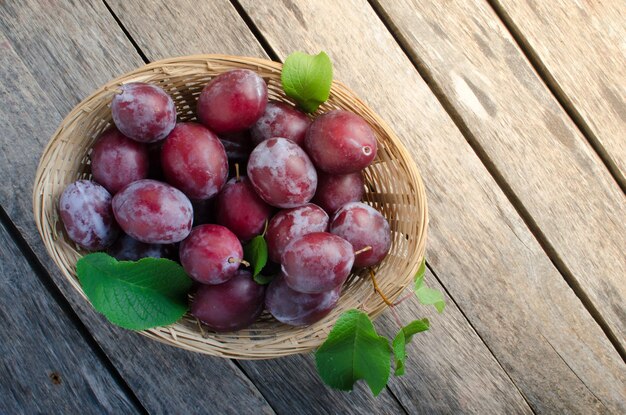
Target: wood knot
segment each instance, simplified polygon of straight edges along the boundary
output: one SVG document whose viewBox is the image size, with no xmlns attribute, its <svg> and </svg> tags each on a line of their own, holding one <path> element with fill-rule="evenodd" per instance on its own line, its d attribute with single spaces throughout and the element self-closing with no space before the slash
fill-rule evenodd
<svg viewBox="0 0 626 415">
<path fill-rule="evenodd" d="M 53 372 L 49 374 L 49 377 L 51 381 L 54 385 L 60 385 L 62 381 L 61 378 L 60 374 L 57 372 Z"/>
</svg>

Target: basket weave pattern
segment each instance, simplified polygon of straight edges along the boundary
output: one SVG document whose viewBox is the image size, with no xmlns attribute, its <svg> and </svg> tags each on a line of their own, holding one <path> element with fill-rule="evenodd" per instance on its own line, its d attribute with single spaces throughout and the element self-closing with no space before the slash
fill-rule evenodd
<svg viewBox="0 0 626 415">
<path fill-rule="evenodd" d="M 269 99 L 290 102 L 282 90 L 280 79 L 281 64 L 261 59 L 220 55 L 196 55 L 158 61 L 112 80 L 76 106 L 64 120 L 44 150 L 36 175 L 33 193 L 33 207 L 37 226 L 48 252 L 75 289 L 85 296 L 75 274 L 75 262 L 86 252 L 75 245 L 65 233 L 57 211 L 59 196 L 68 184 L 79 179 L 91 179 L 89 154 L 96 138 L 113 123 L 109 104 L 119 85 L 131 82 L 146 82 L 158 85 L 170 94 L 176 103 L 179 121 L 195 120 L 196 101 L 202 89 L 212 77 L 229 70 L 243 68 L 254 70 L 268 83 Z M 424 255 L 426 234 L 427 214 L 425 190 L 419 173 L 406 149 L 385 122 L 341 83 L 333 81 L 329 100 L 319 108 L 318 113 L 341 108 L 362 116 L 372 126 L 378 141 L 378 157 L 364 172 L 366 187 L 364 201 L 379 210 L 389 221 L 392 232 L 392 246 L 389 255 L 376 269 L 377 281 L 382 292 L 391 300 L 395 299 L 411 281 Z M 374 290 L 367 269 L 351 275 L 344 286 L 338 306 L 324 319 L 308 327 L 292 327 L 277 322 L 266 313 L 250 328 L 231 333 L 201 332 L 194 318 L 187 316 L 175 324 L 139 332 L 153 339 L 192 351 L 230 358 L 249 359 L 264 359 L 309 351 L 319 346 L 324 341 L 338 316 L 348 309 L 359 308 L 375 318 L 387 306 Z"/>
</svg>

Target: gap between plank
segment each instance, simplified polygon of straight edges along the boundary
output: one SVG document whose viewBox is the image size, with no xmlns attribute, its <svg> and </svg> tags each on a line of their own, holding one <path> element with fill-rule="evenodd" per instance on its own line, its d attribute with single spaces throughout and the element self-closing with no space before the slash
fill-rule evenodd
<svg viewBox="0 0 626 415">
<path fill-rule="evenodd" d="M 572 369 L 570 365 L 567 361 L 550 342 L 543 334 L 539 333 L 544 340 L 545 340 L 555 353 L 563 362 L 574 374 L 587 390 L 605 409 L 608 414 L 609 411 L 608 409 L 602 400 L 595 394 L 578 374 Z"/>
<path fill-rule="evenodd" d="M 389 386 L 387 384 L 386 389 L 388 390 L 389 394 L 392 398 L 404 412 L 407 415 L 409 415 L 409 413 L 402 403 Z M 394 369 L 389 369 L 392 370 Z"/>
<path fill-rule="evenodd" d="M 6 228 L 9 235 L 19 250 L 26 259 L 37 277 L 54 300 L 65 313 L 87 344 L 111 375 L 114 381 L 128 397 L 130 401 L 140 413 L 148 414 L 148 412 L 134 392 L 108 357 L 104 351 L 90 333 L 88 329 L 74 310 L 59 288 L 55 283 L 53 279 L 36 255 L 2 206 L 0 204 L 0 222 Z"/>
<path fill-rule="evenodd" d="M 478 157 L 487 170 L 540 245 L 552 263 L 595 321 L 600 327 L 622 359 L 626 362 L 626 351 L 614 333 L 581 285 L 567 266 L 538 225 L 479 142 L 443 90 L 435 80 L 431 72 L 416 54 L 412 53 L 405 38 L 389 16 L 384 10 L 377 0 L 368 0 L 374 11 L 396 41 L 403 52 L 411 62 L 420 76 L 425 82 Z"/>
<path fill-rule="evenodd" d="M 492 356 L 498 365 L 503 371 L 524 400 L 533 414 L 537 414 L 537 413 L 523 392 L 518 386 L 512 378 L 508 372 L 503 366 L 495 354 L 481 335 L 476 329 L 471 321 L 460 306 L 455 299 L 447 289 L 437 274 L 428 262 L 426 260 L 426 266 L 430 271 L 442 287 L 446 294 L 462 315 L 475 334 L 476 334 Z"/>
<path fill-rule="evenodd" d="M 511 35 L 524 55 L 565 112 L 573 122 L 590 145 L 597 154 L 609 172 L 611 176 L 624 193 L 626 193 L 626 181 L 615 162 L 606 150 L 596 135 L 589 126 L 576 107 L 544 64 L 539 56 L 524 36 L 519 28 L 497 0 L 486 0 L 502 23 Z"/>
<path fill-rule="evenodd" d="M 270 401 L 265 395 L 262 390 L 257 387 L 254 381 L 249 375 L 245 369 L 238 360 L 234 359 L 231 359 L 231 361 L 242 373 L 258 391 L 259 393 L 265 400 L 275 414 L 279 414 L 278 413 L 274 407 L 270 402 Z"/>
<path fill-rule="evenodd" d="M 261 389 L 257 387 L 254 381 L 249 375 L 245 369 L 238 360 L 234 359 L 231 359 L 231 361 L 242 373 L 249 381 L 251 384 L 255 386 L 259 393 L 265 400 L 275 414 L 279 414 L 278 413 L 270 401 L 265 395 Z"/>
<path fill-rule="evenodd" d="M 404 412 L 406 415 L 410 415 L 409 414 L 406 409 L 399 400 L 391 391 L 388 386 L 386 388 L 390 394 L 390 395 L 398 405 Z M 252 379 L 247 373 L 245 368 L 241 365 L 239 361 L 232 359 L 231 361 L 237 366 L 252 383 L 254 383 Z M 261 395 L 269 402 L 265 395 L 260 391 Z M 274 408 L 270 405 L 274 411 L 274 409 Z M 277 414 L 278 412 L 275 411 Z"/>
<path fill-rule="evenodd" d="M 281 62 L 281 61 L 278 55 L 250 17 L 248 16 L 243 7 L 239 2 L 239 0 L 230 0 L 231 4 L 250 31 L 270 58 L 272 60 L 277 62 Z"/>
<path fill-rule="evenodd" d="M 104 5 L 115 21 L 124 34 L 131 43 L 134 48 L 146 65 L 151 62 L 149 60 L 127 30 L 121 22 L 120 20 L 107 3 L 106 0 L 102 0 Z"/>
</svg>

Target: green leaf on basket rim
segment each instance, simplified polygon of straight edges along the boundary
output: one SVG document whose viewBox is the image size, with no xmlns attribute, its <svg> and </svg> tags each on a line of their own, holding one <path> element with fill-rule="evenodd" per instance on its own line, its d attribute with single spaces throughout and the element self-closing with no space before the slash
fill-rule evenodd
<svg viewBox="0 0 626 415">
<path fill-rule="evenodd" d="M 105 253 L 93 253 L 80 258 L 76 265 L 77 275 L 85 293 L 95 309 L 102 314 L 112 323 L 129 330 L 143 330 L 175 323 L 184 315 L 188 308 L 187 295 L 193 283 L 178 263 L 165 258 L 144 258 L 137 261 L 119 261 Z"/>
<path fill-rule="evenodd" d="M 250 263 L 252 270 L 252 274 L 255 280 L 267 263 L 268 259 L 268 249 L 266 241 L 262 235 L 258 235 L 250 240 L 244 247 L 244 259 Z"/>
<path fill-rule="evenodd" d="M 445 307 L 445 301 L 442 293 L 438 290 L 429 288 L 424 285 L 425 271 L 426 267 L 424 258 L 416 274 L 414 282 L 414 292 L 419 302 L 425 305 L 434 305 L 438 312 L 442 313 Z"/>
<path fill-rule="evenodd" d="M 398 333 L 393 340 L 392 344 L 395 360 L 395 370 L 394 374 L 397 376 L 402 376 L 405 372 L 406 350 L 406 346 L 415 334 L 425 331 L 429 329 L 429 320 L 425 318 L 420 320 L 415 320 L 400 329 Z"/>
<path fill-rule="evenodd" d="M 320 376 L 325 383 L 333 388 L 345 391 L 351 391 L 355 382 L 362 379 L 367 383 L 374 396 L 378 395 L 386 385 L 390 374 L 390 348 L 388 339 L 377 334 L 371 321 L 366 313 L 355 309 L 351 309 L 343 313 L 336 322 L 327 339 L 315 353 L 316 365 Z"/>
<path fill-rule="evenodd" d="M 299 107 L 306 112 L 311 113 L 316 111 L 319 106 L 329 98 L 333 75 L 332 63 L 327 54 L 323 51 L 316 55 L 310 55 L 297 51 L 289 55 L 284 62 L 281 77 L 282 85 L 286 95 L 294 99 Z"/>
</svg>

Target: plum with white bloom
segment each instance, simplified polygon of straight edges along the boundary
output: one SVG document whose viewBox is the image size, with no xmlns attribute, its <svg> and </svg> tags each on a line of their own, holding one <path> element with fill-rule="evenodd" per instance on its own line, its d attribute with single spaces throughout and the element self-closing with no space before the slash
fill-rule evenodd
<svg viewBox="0 0 626 415">
<path fill-rule="evenodd" d="M 112 244 L 119 234 L 119 229 L 114 217 L 111 206 L 112 199 L 110 193 L 102 186 L 92 181 L 84 180 L 79 180 L 67 186 L 59 199 L 59 212 L 67 234 L 69 238 L 85 249 L 92 250 L 100 250 Z"/>
<path fill-rule="evenodd" d="M 262 142 L 254 149 L 250 156 L 247 167 L 248 176 L 254 188 L 259 195 L 263 199 L 270 205 L 282 208 L 290 208 L 303 205 L 310 201 L 314 195 L 317 185 L 317 173 L 310 159 L 303 149 L 289 139 L 277 137 Z"/>
<path fill-rule="evenodd" d="M 281 257 L 281 269 L 285 277 L 285 281 L 290 288 L 299 292 L 312 294 L 319 293 L 340 287 L 348 277 L 354 261 L 354 252 L 351 244 L 342 238 L 326 232 L 317 232 L 304 235 L 293 240 L 284 250 Z"/>
<path fill-rule="evenodd" d="M 325 211 L 315 204 L 310 203 L 299 207 L 283 210 L 276 214 L 269 222 L 265 238 L 268 246 L 268 253 L 271 260 L 277 263 L 281 261 L 281 256 L 285 248 L 293 239 L 306 234 L 316 232 L 323 232 L 327 230 L 329 222 L 329 216 Z"/>
<path fill-rule="evenodd" d="M 144 143 L 151 143 L 164 139 L 172 130 L 175 126 L 177 116 L 176 109 L 173 99 L 160 87 L 146 83 L 137 82 L 121 85 L 119 93 L 113 97 L 111 105 L 112 118 L 117 128 L 126 136 L 134 140 Z"/>
<path fill-rule="evenodd" d="M 167 184 L 153 180 L 146 179 L 133 182 L 122 189 L 115 195 L 112 202 L 113 212 L 117 221 L 126 234 L 144 243 L 154 243 L 161 244 L 178 242 L 186 238 L 192 228 L 193 210 L 190 200 L 179 190 Z"/>
<path fill-rule="evenodd" d="M 360 202 L 353 202 L 345 205 L 336 212 L 330 226 L 330 232 L 343 238 L 352 244 L 355 251 L 360 252 L 355 256 L 354 267 L 365 267 L 375 265 L 381 262 L 387 254 L 391 246 L 391 235 L 389 223 L 381 213 L 372 207 Z"/>
</svg>

